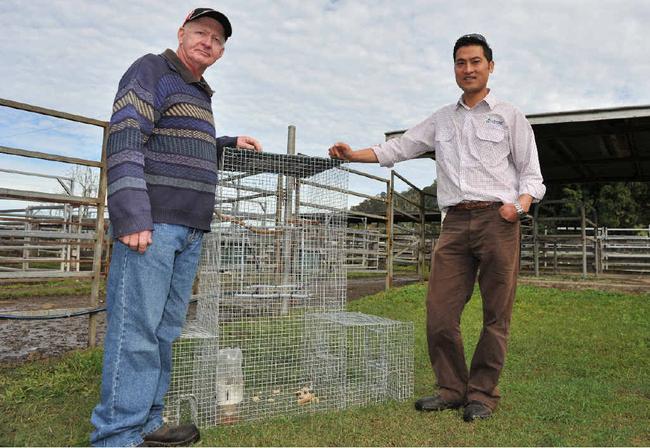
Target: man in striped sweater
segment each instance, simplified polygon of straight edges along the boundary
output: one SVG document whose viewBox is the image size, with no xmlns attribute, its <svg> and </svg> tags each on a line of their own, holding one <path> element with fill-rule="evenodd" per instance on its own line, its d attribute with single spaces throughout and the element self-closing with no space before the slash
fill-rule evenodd
<svg viewBox="0 0 650 448">
<path fill-rule="evenodd" d="M 185 446 L 199 440 L 199 431 L 194 425 L 168 426 L 162 421 L 163 399 L 170 383 L 173 342 L 181 332 L 198 263 L 203 233 L 209 231 L 214 206 L 218 159 L 224 147 L 239 147 L 261 151 L 258 140 L 245 136 L 216 138 L 211 105 L 212 90 L 203 78 L 203 73 L 223 55 L 225 42 L 232 34 L 231 24 L 224 14 L 209 8 L 199 8 L 190 12 L 178 32 L 178 47 L 176 51 L 168 50 L 159 55 L 148 54 L 137 60 L 127 71 L 120 82 L 113 108 L 107 147 L 108 182 L 108 205 L 113 235 L 115 239 L 107 288 L 108 321 L 104 347 L 101 399 L 90 418 L 96 430 L 90 436 L 94 446 Z"/>
</svg>

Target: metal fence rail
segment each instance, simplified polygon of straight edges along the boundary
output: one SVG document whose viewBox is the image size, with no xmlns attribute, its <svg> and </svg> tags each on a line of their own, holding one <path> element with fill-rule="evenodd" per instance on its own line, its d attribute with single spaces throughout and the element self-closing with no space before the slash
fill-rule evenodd
<svg viewBox="0 0 650 448">
<path fill-rule="evenodd" d="M 96 161 L 0 145 L 0 154 L 70 164 L 99 169 L 99 187 L 96 195 L 75 195 L 74 178 L 2 168 L 1 172 L 57 179 L 65 194 L 38 191 L 22 190 L 9 186 L 0 187 L 0 199 L 26 202 L 26 207 L 0 210 L 0 283 L 23 281 L 74 278 L 91 278 L 92 286 L 89 307 L 95 310 L 99 303 L 99 284 L 108 250 L 105 236 L 106 162 L 107 122 L 7 100 L 0 98 L 0 106 L 103 128 L 102 160 Z M 415 266 L 421 279 L 426 277 L 433 247 L 440 230 L 440 212 L 431 206 L 433 195 L 418 187 L 394 170 L 387 179 L 344 166 L 340 166 L 350 177 L 352 186 L 355 175 L 375 182 L 380 195 L 373 195 L 335 185 L 317 185 L 312 179 L 301 179 L 294 187 L 316 188 L 323 193 L 330 192 L 377 202 L 381 205 L 368 211 L 348 210 L 348 224 L 345 237 L 345 263 L 348 271 L 375 271 L 386 275 L 386 288 L 392 287 L 395 266 Z M 545 201 L 535 207 L 533 219 L 522 224 L 521 269 L 533 271 L 538 275 L 542 272 L 614 272 L 650 274 L 650 228 L 636 229 L 615 229 L 598 227 L 597 223 L 586 216 L 584 206 L 573 216 L 555 216 L 544 208 L 558 201 Z M 271 192 L 242 185 L 240 199 L 263 201 Z M 300 206 L 332 211 L 324 205 L 297 194 L 296 201 Z M 96 317 L 93 312 L 89 321 L 89 345 L 96 345 Z M 240 182 L 240 178 L 231 177 L 221 181 Z"/>
<path fill-rule="evenodd" d="M 533 271 L 537 275 L 544 273 L 582 272 L 583 276 L 589 273 L 622 273 L 645 274 L 650 273 L 650 228 L 616 228 L 598 227 L 594 221 L 586 218 L 584 205 L 580 206 L 579 216 L 549 216 L 544 213 L 545 206 L 562 203 L 562 201 L 544 201 L 536 207 L 532 223 L 523 228 L 521 247 L 521 269 Z"/>
<path fill-rule="evenodd" d="M 59 179 L 67 194 L 54 194 L 49 192 L 24 190 L 13 188 L 0 188 L 0 200 L 10 200 L 42 204 L 38 206 L 26 206 L 22 212 L 16 209 L 0 211 L 0 263 L 4 269 L 0 270 L 0 282 L 16 280 L 74 278 L 87 277 L 92 279 L 89 307 L 96 308 L 99 302 L 99 295 L 105 227 L 106 178 L 105 155 L 108 130 L 107 122 L 0 98 L 0 106 L 102 128 L 103 140 L 100 161 L 90 160 L 31 150 L 0 145 L 0 154 L 69 164 L 100 169 L 99 188 L 96 196 L 77 196 Z M 94 346 L 96 342 L 96 317 L 92 314 L 89 318 L 89 345 Z M 15 174 L 42 177 L 53 177 L 45 173 L 32 173 L 4 169 Z M 90 206 L 94 209 L 96 219 L 89 221 L 83 219 L 84 213 Z M 39 213 L 48 209 L 51 214 L 44 216 Z"/>
</svg>

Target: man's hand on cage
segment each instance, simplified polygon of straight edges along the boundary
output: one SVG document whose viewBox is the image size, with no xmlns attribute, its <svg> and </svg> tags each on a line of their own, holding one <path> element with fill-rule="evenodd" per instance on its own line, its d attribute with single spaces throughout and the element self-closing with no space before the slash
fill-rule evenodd
<svg viewBox="0 0 650 448">
<path fill-rule="evenodd" d="M 352 162 L 369 163 L 375 163 L 379 161 L 373 149 L 371 148 L 360 149 L 355 151 L 347 144 L 343 142 L 338 142 L 329 148 L 329 157 L 336 159 L 340 159 Z"/>
<path fill-rule="evenodd" d="M 262 152 L 262 146 L 260 142 L 254 138 L 247 136 L 239 136 L 237 139 L 236 146 L 239 148 L 254 150 L 258 152 Z"/>
<path fill-rule="evenodd" d="M 329 148 L 329 156 L 332 158 L 346 160 L 351 160 L 352 155 L 353 151 L 351 147 L 347 144 L 343 142 L 336 142 L 333 146 Z"/>
</svg>

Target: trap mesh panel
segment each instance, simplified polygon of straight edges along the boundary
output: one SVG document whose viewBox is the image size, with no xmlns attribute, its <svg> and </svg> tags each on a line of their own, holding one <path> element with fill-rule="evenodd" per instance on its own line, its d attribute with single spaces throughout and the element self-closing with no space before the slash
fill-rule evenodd
<svg viewBox="0 0 650 448">
<path fill-rule="evenodd" d="M 345 243 L 347 197 L 343 190 L 347 189 L 348 173 L 337 168 L 340 162 L 328 159 L 226 149 L 220 173 L 213 232 L 205 235 L 198 279 L 198 302 L 196 326 L 211 334 L 218 333 L 218 350 L 210 356 L 216 359 L 216 367 L 208 364 L 188 375 L 181 369 L 175 370 L 175 379 L 167 395 L 168 403 L 188 394 L 187 389 L 192 382 L 212 384 L 212 406 L 197 406 L 195 420 L 200 426 L 254 419 L 279 414 L 289 414 L 338 406 L 338 400 L 322 400 L 310 392 L 309 370 L 306 361 L 304 313 L 309 311 L 343 310 L 346 299 Z M 178 355 L 174 362 L 189 366 L 189 350 L 182 350 L 185 335 L 175 346 Z M 179 411 L 167 411 L 170 421 L 179 421 Z"/>
<path fill-rule="evenodd" d="M 194 324 L 190 324 L 185 327 L 181 336 L 174 344 L 172 362 L 172 376 L 169 389 L 165 398 L 164 416 L 168 421 L 188 423 L 193 422 L 203 427 L 217 424 L 215 400 L 216 388 L 215 375 L 217 371 L 217 366 L 219 347 L 217 334 Z"/>
<path fill-rule="evenodd" d="M 183 403 L 190 403 L 190 417 L 199 427 L 328 409 L 337 409 L 387 398 L 406 398 L 412 389 L 412 328 L 408 325 L 356 313 L 344 313 L 346 297 L 345 242 L 348 173 L 337 168 L 340 162 L 328 159 L 226 149 L 220 171 L 213 231 L 205 235 L 198 279 L 197 319 L 191 326 L 216 337 L 200 347 L 190 341 L 197 339 L 187 332 L 175 344 L 175 362 L 187 367 L 174 367 L 174 379 L 165 400 L 175 405 L 167 413 L 168 421 L 183 421 Z M 203 363 L 194 361 L 198 357 L 211 360 Z M 368 318 L 373 324 L 358 324 Z"/>
<path fill-rule="evenodd" d="M 339 162 L 329 159 L 302 156 L 252 152 L 243 150 L 226 150 L 218 189 L 216 219 L 213 227 L 220 238 L 220 277 L 218 282 L 221 318 L 241 319 L 255 316 L 286 316 L 296 309 L 343 309 L 346 296 L 345 242 L 347 195 L 340 190 L 347 189 L 347 172 L 337 169 Z"/>
<path fill-rule="evenodd" d="M 351 312 L 310 313 L 305 318 L 308 363 L 311 369 L 310 376 L 314 380 L 313 389 L 318 392 L 323 386 L 331 391 L 336 387 L 335 393 L 338 397 L 342 407 L 346 407 L 383 401 L 389 398 L 399 400 L 406 399 L 412 395 L 413 383 L 413 324 L 409 322 L 400 322 L 380 317 Z"/>
<path fill-rule="evenodd" d="M 308 310 L 343 310 L 346 298 L 345 241 L 347 195 L 340 191 L 347 189 L 347 172 L 337 169 L 339 162 L 329 159 L 234 150 L 226 150 L 217 195 L 217 209 L 214 229 L 220 242 L 220 275 L 218 283 L 220 346 L 224 348 L 240 349 L 242 353 L 241 368 L 244 386 L 241 401 L 225 410 L 223 421 L 248 420 L 279 414 L 290 414 L 331 406 L 331 402 L 299 396 L 301 390 L 309 387 L 304 338 L 304 313 Z"/>
</svg>

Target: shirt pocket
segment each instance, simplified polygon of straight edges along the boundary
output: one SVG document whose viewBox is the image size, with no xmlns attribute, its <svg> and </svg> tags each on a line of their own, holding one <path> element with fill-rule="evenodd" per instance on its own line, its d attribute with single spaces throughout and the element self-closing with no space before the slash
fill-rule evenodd
<svg viewBox="0 0 650 448">
<path fill-rule="evenodd" d="M 495 126 L 477 123 L 475 132 L 476 138 L 471 146 L 473 155 L 484 165 L 493 167 L 501 164 L 506 161 L 510 152 L 505 130 Z"/>
<path fill-rule="evenodd" d="M 453 150 L 453 143 L 454 131 L 453 127 L 449 127 L 445 126 L 437 130 L 435 134 L 435 142 L 434 146 L 435 152 L 435 157 L 437 162 L 441 162 L 449 158 L 449 156 Z"/>
</svg>

